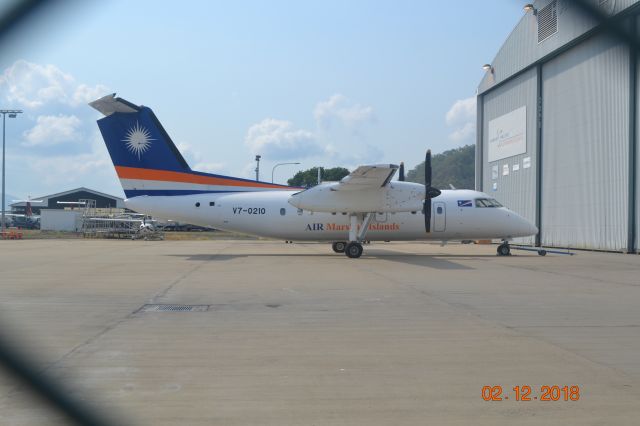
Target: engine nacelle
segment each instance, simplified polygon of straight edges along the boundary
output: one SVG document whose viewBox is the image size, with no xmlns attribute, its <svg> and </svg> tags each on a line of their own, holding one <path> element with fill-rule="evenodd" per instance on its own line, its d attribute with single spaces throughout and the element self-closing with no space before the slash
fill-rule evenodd
<svg viewBox="0 0 640 426">
<path fill-rule="evenodd" d="M 288 201 L 292 205 L 300 209 L 316 212 L 322 212 L 337 213 L 398 212 L 421 211 L 425 195 L 425 186 L 416 183 L 393 181 L 383 188 L 369 189 L 346 189 L 338 182 L 327 182 L 292 195 Z"/>
</svg>

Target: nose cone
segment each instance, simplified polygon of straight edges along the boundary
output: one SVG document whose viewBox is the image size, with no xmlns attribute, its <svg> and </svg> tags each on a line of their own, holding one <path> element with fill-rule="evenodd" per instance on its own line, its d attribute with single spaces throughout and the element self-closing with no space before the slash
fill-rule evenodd
<svg viewBox="0 0 640 426">
<path fill-rule="evenodd" d="M 534 235 L 538 234 L 539 230 L 533 223 L 529 222 L 528 221 L 529 229 L 529 235 Z"/>
<path fill-rule="evenodd" d="M 514 236 L 518 236 L 521 237 L 535 235 L 538 233 L 538 229 L 533 223 L 526 219 L 513 212 L 510 212 L 510 216 L 512 217 L 513 221 L 514 230 L 513 231 Z"/>
</svg>

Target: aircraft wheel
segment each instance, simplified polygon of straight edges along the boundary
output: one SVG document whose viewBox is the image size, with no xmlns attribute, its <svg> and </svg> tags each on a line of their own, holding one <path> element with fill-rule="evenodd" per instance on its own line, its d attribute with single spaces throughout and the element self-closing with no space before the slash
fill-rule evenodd
<svg viewBox="0 0 640 426">
<path fill-rule="evenodd" d="M 339 253 L 343 253 L 345 252 L 346 244 L 347 246 L 346 242 L 338 241 L 340 242 L 336 242 L 332 243 L 332 248 L 334 252 Z"/>
<path fill-rule="evenodd" d="M 497 251 L 498 255 L 501 256 L 509 256 L 510 254 L 510 248 L 508 244 L 502 244 L 498 246 Z"/>
<path fill-rule="evenodd" d="M 345 252 L 345 254 L 350 258 L 358 258 L 362 255 L 363 251 L 363 248 L 361 244 L 357 242 L 351 242 L 346 245 Z"/>
<path fill-rule="evenodd" d="M 546 256 L 547 253 L 546 250 L 542 249 L 540 250 L 538 250 L 538 254 L 541 256 Z"/>
</svg>

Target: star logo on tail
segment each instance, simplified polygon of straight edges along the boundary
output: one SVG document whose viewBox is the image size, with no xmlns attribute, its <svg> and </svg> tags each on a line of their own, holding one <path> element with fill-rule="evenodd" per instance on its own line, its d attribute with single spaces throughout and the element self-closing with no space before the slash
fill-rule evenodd
<svg viewBox="0 0 640 426">
<path fill-rule="evenodd" d="M 135 155 L 136 155 L 140 161 L 142 155 L 149 149 L 151 145 L 151 141 L 156 140 L 151 137 L 149 130 L 142 126 L 141 127 L 137 121 L 134 127 L 128 130 L 126 136 L 123 140 L 126 144 L 127 148 Z"/>
</svg>

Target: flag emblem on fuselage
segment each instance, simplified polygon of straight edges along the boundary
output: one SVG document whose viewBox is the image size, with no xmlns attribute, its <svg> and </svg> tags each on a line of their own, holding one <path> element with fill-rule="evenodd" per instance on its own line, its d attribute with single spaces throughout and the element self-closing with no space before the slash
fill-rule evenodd
<svg viewBox="0 0 640 426">
<path fill-rule="evenodd" d="M 470 200 L 458 200 L 457 203 L 458 207 L 472 207 L 472 201 Z"/>
<path fill-rule="evenodd" d="M 126 136 L 123 140 L 126 144 L 127 148 L 140 159 L 142 154 L 147 151 L 150 147 L 151 143 L 154 139 L 150 137 L 151 135 L 148 129 L 142 126 L 141 127 L 137 121 L 134 127 L 128 130 Z"/>
</svg>

